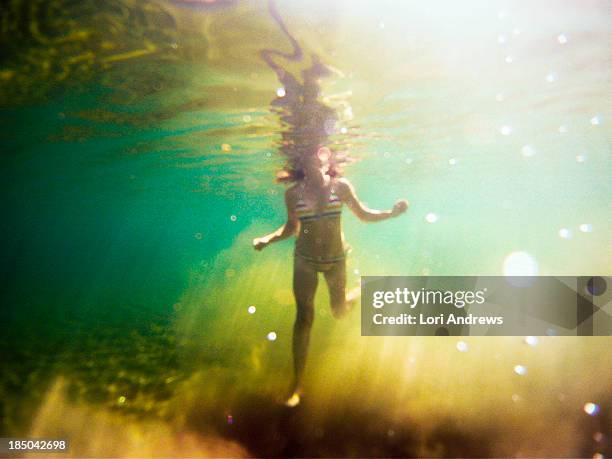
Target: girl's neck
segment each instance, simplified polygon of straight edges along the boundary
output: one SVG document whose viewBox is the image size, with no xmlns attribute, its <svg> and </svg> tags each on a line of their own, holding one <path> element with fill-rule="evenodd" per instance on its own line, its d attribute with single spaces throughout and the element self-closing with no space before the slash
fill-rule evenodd
<svg viewBox="0 0 612 459">
<path fill-rule="evenodd" d="M 315 176 L 308 176 L 310 175 L 305 176 L 304 182 L 306 186 L 314 188 L 324 188 L 329 182 L 330 178 L 325 174 L 321 170 L 320 174 L 316 174 Z"/>
</svg>

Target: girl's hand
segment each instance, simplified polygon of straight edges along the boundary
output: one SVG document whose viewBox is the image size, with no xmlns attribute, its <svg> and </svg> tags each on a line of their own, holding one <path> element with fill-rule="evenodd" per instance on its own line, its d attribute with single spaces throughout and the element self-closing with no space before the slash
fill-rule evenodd
<svg viewBox="0 0 612 459">
<path fill-rule="evenodd" d="M 409 206 L 409 202 L 406 200 L 398 200 L 393 207 L 392 212 L 392 217 L 396 217 L 403 213 L 407 210 Z"/>
<path fill-rule="evenodd" d="M 269 243 L 265 238 L 254 238 L 252 244 L 254 249 L 258 251 L 260 251 L 266 247 Z"/>
</svg>

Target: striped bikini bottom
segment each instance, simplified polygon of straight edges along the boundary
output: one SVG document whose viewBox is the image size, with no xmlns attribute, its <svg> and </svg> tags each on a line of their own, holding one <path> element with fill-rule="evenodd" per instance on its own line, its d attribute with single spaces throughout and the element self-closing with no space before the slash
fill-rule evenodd
<svg viewBox="0 0 612 459">
<path fill-rule="evenodd" d="M 303 260 L 308 264 L 315 270 L 319 272 L 323 272 L 331 270 L 335 266 L 345 260 L 347 255 L 351 251 L 351 247 L 347 245 L 345 249 L 344 254 L 340 256 L 328 258 L 320 257 L 315 257 L 304 255 L 300 253 L 296 250 L 293 255 Z"/>
</svg>

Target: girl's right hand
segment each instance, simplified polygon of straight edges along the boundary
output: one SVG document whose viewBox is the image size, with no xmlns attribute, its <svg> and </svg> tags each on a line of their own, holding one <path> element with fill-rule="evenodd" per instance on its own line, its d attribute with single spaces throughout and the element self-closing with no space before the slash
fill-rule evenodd
<svg viewBox="0 0 612 459">
<path fill-rule="evenodd" d="M 255 250 L 260 251 L 266 247 L 269 243 L 263 238 L 255 238 L 252 243 Z"/>
</svg>

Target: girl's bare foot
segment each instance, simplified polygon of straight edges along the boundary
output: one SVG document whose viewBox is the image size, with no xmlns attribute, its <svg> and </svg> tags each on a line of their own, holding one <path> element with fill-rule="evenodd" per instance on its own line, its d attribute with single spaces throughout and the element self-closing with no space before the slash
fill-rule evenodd
<svg viewBox="0 0 612 459">
<path fill-rule="evenodd" d="M 362 287 L 358 286 L 348 292 L 346 296 L 346 302 L 349 310 L 351 310 L 354 306 L 359 300 L 361 296 L 361 288 Z"/>
<path fill-rule="evenodd" d="M 352 289 L 346 294 L 345 307 L 341 317 L 343 317 L 347 314 L 352 311 L 352 310 L 359 301 L 361 296 L 361 290 L 360 286 L 359 286 Z"/>
<path fill-rule="evenodd" d="M 345 301 L 341 308 L 336 308 L 332 310 L 333 314 L 335 318 L 340 319 L 344 317 L 353 309 L 355 305 L 359 300 L 361 295 L 361 291 L 360 287 L 356 287 L 348 292 L 345 297 Z"/>
<path fill-rule="evenodd" d="M 286 407 L 293 408 L 300 404 L 301 399 L 300 395 L 298 392 L 294 392 L 284 403 Z"/>
</svg>

